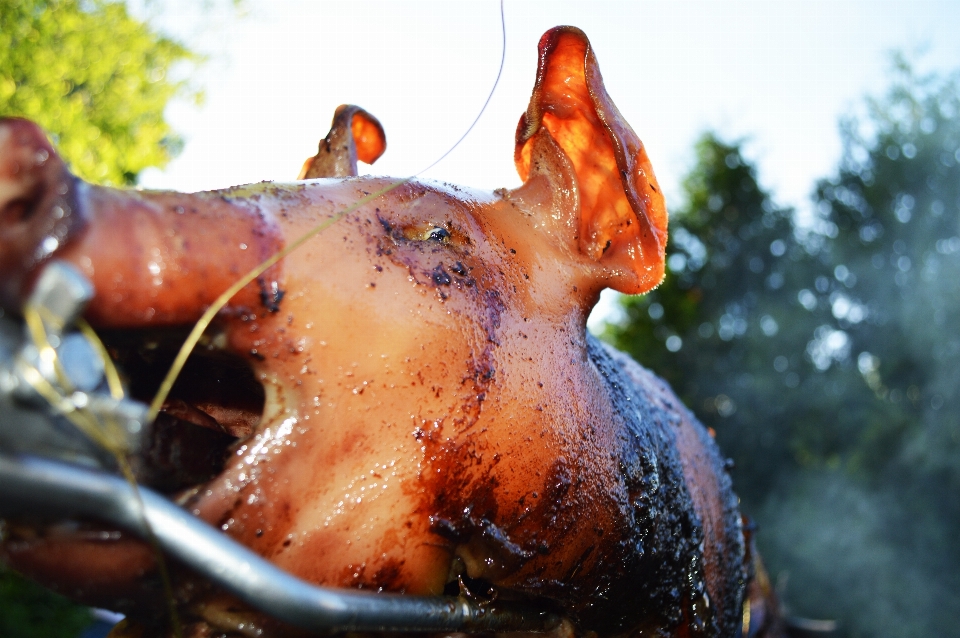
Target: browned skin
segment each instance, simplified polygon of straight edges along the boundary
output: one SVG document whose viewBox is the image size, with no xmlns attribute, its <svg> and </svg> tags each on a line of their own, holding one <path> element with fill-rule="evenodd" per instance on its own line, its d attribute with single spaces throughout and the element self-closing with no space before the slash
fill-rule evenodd
<svg viewBox="0 0 960 638">
<path fill-rule="evenodd" d="M 636 294 L 657 285 L 662 275 L 667 212 L 642 145 L 605 93 L 590 45 L 581 31 L 563 26 L 544 35 L 534 96 L 517 132 L 517 166 L 525 182 L 519 189 L 488 194 L 435 184 L 411 182 L 352 212 L 235 297 L 217 318 L 211 340 L 246 359 L 267 394 L 266 408 L 251 436 L 239 442 L 218 477 L 181 497 L 186 508 L 296 575 L 321 584 L 438 595 L 456 574 L 488 582 L 506 594 L 554 599 L 582 629 L 614 634 L 729 635 L 740 627 L 745 574 L 743 538 L 734 496 L 713 442 L 663 383 L 619 353 L 604 348 L 585 334 L 585 320 L 604 286 Z M 55 255 L 79 266 L 97 289 L 87 317 L 99 329 L 133 329 L 190 324 L 238 275 L 364 196 L 396 183 L 382 178 L 258 185 L 197 194 L 118 191 L 72 182 L 38 129 L 18 119 L 0 122 L 0 261 L 8 306 L 24 296 L 39 261 L 34 248 L 55 226 L 45 185 L 67 182 L 77 203 Z M 4 550 L 13 565 L 54 586 L 84 572 L 96 583 L 157 583 L 140 558 L 123 559 L 128 549 L 99 547 L 109 579 L 79 552 L 62 551 L 54 564 L 42 556 L 51 541 L 17 537 Z M 180 402 L 170 413 L 202 426 L 215 409 Z M 112 590 L 106 584 L 87 587 L 86 598 L 110 606 Z M 220 416 L 229 432 L 242 427 Z M 39 148 L 51 156 L 34 162 Z"/>
</svg>

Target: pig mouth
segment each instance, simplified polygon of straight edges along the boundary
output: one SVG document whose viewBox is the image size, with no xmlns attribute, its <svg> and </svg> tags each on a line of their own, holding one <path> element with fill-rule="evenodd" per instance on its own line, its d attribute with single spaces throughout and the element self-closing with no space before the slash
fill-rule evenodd
<svg viewBox="0 0 960 638">
<path fill-rule="evenodd" d="M 256 431 L 269 400 L 248 359 L 224 347 L 224 338 L 214 329 L 192 352 L 153 424 L 146 429 L 137 452 L 127 457 L 137 483 L 181 505 L 224 472 L 225 464 L 237 447 Z M 0 519 L 0 561 L 54 589 L 90 604 L 131 612 L 139 608 L 152 609 L 159 585 L 155 551 L 148 544 L 109 520 L 90 515 L 73 516 L 65 512 L 36 509 Z M 149 405 L 192 327 L 186 326 L 112 329 L 94 328 L 126 385 L 127 397 Z"/>
<path fill-rule="evenodd" d="M 273 402 L 251 366 L 249 355 L 242 356 L 224 345 L 225 336 L 214 328 L 194 348 L 142 443 L 141 449 L 129 458 L 137 484 L 150 489 L 183 506 L 225 471 L 226 462 L 257 430 L 265 410 L 270 411 Z M 64 520 L 46 517 L 5 522 L 6 552 L 18 566 L 60 592 L 71 592 L 83 602 L 149 618 L 161 619 L 163 611 L 156 603 L 162 596 L 155 560 L 157 550 L 106 522 L 91 518 Z M 130 398 L 150 404 L 193 326 L 188 326 L 111 329 L 97 328 L 97 334 L 123 378 Z M 470 578 L 459 559 L 441 593 L 448 596 L 466 596 L 480 601 L 528 599 L 497 588 L 486 578 Z M 179 603 L 192 598 L 190 613 L 203 614 L 212 587 L 188 576 L 190 587 L 176 592 Z M 103 549 L 110 545 L 119 576 L 95 573 L 103 567 L 81 555 L 93 549 Z M 51 572 L 45 558 L 36 555 L 57 550 L 66 561 L 55 575 Z M 130 589 L 121 589 L 130 583 L 129 574 L 136 569 L 142 570 L 139 582 Z M 173 564 L 179 582 L 186 573 L 181 566 Z"/>
<path fill-rule="evenodd" d="M 131 460 L 138 483 L 164 494 L 172 496 L 206 483 L 219 474 L 235 445 L 253 433 L 260 421 L 266 402 L 264 389 L 246 359 L 220 346 L 218 336 L 204 337 L 192 353 L 163 405 L 138 454 Z M 189 331 L 188 327 L 126 330 L 104 330 L 99 333 L 111 357 L 126 377 L 131 398 L 150 404 Z"/>
</svg>

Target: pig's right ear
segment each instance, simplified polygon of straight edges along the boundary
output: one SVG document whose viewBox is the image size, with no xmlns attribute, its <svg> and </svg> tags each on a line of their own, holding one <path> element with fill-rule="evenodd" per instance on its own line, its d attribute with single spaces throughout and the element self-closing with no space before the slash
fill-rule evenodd
<svg viewBox="0 0 960 638">
<path fill-rule="evenodd" d="M 525 182 L 539 172 L 573 169 L 574 179 L 553 180 L 561 189 L 565 180 L 573 185 L 577 196 L 570 198 L 578 218 L 570 224 L 574 237 L 567 238 L 577 246 L 581 254 L 600 265 L 604 284 L 627 294 L 646 292 L 659 284 L 664 274 L 667 216 L 665 203 L 643 145 L 606 93 L 594 54 L 584 33 L 574 27 L 557 27 L 544 34 L 539 43 L 539 63 L 535 87 L 527 110 L 520 119 L 516 136 L 515 163 L 520 176 Z"/>
<path fill-rule="evenodd" d="M 326 137 L 320 141 L 317 155 L 306 160 L 297 179 L 307 179 L 327 177 L 348 177 L 357 175 L 357 159 L 371 165 L 386 151 L 386 140 L 384 131 L 378 119 L 356 105 L 340 105 L 336 110 L 330 130 Z"/>
</svg>

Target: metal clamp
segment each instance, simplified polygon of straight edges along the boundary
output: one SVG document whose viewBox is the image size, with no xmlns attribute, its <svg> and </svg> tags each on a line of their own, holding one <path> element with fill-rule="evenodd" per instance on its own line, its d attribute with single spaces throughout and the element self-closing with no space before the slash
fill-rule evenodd
<svg viewBox="0 0 960 638">
<path fill-rule="evenodd" d="M 141 403 L 117 396 L 109 386 L 103 353 L 89 337 L 76 329 L 74 323 L 94 294 L 91 285 L 76 269 L 64 262 L 54 261 L 45 268 L 25 306 L 25 312 L 35 313 L 37 320 L 31 331 L 29 322 L 16 321 L 0 312 L 0 450 L 15 453 L 32 453 L 94 467 L 114 468 L 113 455 L 71 423 L 70 417 L 81 412 L 99 422 L 114 424 L 111 433 L 123 449 L 136 452 L 145 436 L 147 407 Z M 44 343 L 37 343 L 38 330 Z"/>
</svg>

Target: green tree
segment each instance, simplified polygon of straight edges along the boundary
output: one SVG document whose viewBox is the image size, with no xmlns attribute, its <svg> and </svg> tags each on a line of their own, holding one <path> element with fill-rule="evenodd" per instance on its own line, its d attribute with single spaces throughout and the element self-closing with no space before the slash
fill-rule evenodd
<svg viewBox="0 0 960 638">
<path fill-rule="evenodd" d="M 960 299 L 960 76 L 919 76 L 901 58 L 895 64 L 891 89 L 883 98 L 869 101 L 867 116 L 844 124 L 846 155 L 836 174 L 818 185 L 816 199 L 826 222 L 838 228 L 837 237 L 824 245 L 824 254 L 846 281 L 842 297 L 831 292 L 834 318 L 848 335 L 860 376 L 874 395 L 874 410 L 866 414 L 850 453 L 849 475 L 857 477 L 871 517 L 869 546 L 874 565 L 862 565 L 863 580 L 850 579 L 825 595 L 846 595 L 862 602 L 869 611 L 855 621 L 863 633 L 899 635 L 946 635 L 953 633 L 960 608 L 960 575 L 950 567 L 960 564 L 960 551 L 955 542 L 960 523 Z M 866 309 L 864 321 L 851 323 L 844 312 L 855 304 Z M 885 614 L 874 601 L 882 597 L 890 608 L 900 607 L 900 614 Z M 815 576 L 822 579 L 828 571 L 821 567 Z"/>
<path fill-rule="evenodd" d="M 854 281 L 847 293 L 854 303 L 865 304 L 867 317 L 864 322 L 846 326 L 864 378 L 885 405 L 899 406 L 910 416 L 907 428 L 878 424 L 866 434 L 875 444 L 863 461 L 876 468 L 897 460 L 898 465 L 935 474 L 955 491 L 960 489 L 960 419 L 955 418 L 960 402 L 960 191 L 960 77 L 917 76 L 904 60 L 896 60 L 894 85 L 884 99 L 870 101 L 868 121 L 849 120 L 844 127 L 846 154 L 837 175 L 818 184 L 816 197 L 826 220 L 841 230 L 837 239 L 825 246 L 831 261 Z M 904 464 L 906 448 L 911 448 L 909 463 Z M 959 505 L 953 498 L 946 506 Z"/>
<path fill-rule="evenodd" d="M 171 98 L 191 91 L 185 82 L 170 80 L 170 71 L 177 63 L 196 61 L 197 57 L 180 44 L 154 31 L 150 26 L 131 17 L 123 3 L 104 0 L 0 0 L 0 114 L 32 118 L 54 136 L 59 150 L 79 176 L 100 183 L 130 186 L 145 167 L 166 165 L 182 144 L 164 119 L 164 108 Z"/>
</svg>

